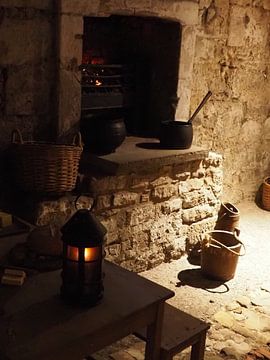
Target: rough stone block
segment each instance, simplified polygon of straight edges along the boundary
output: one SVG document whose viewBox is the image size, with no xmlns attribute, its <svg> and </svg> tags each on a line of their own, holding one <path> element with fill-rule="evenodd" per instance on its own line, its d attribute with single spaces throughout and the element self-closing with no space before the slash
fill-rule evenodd
<svg viewBox="0 0 270 360">
<path fill-rule="evenodd" d="M 210 175 L 212 179 L 212 183 L 218 185 L 222 185 L 223 181 L 223 173 L 222 169 L 216 168 L 209 168 L 208 171 L 209 171 L 209 175 Z"/>
<path fill-rule="evenodd" d="M 101 195 L 97 197 L 97 199 L 96 210 L 99 211 L 101 210 L 110 208 L 112 204 L 112 196 L 110 195 Z"/>
<path fill-rule="evenodd" d="M 81 87 L 78 81 L 73 72 L 61 69 L 59 73 L 59 130 L 61 134 L 68 131 L 77 124 L 80 118 L 81 110 L 81 104 L 79 95 L 81 91 Z"/>
<path fill-rule="evenodd" d="M 180 195 L 184 193 L 187 193 L 194 190 L 198 190 L 202 188 L 204 184 L 204 179 L 201 179 L 195 178 L 193 179 L 189 179 L 185 181 L 180 181 L 179 186 L 179 191 Z"/>
<path fill-rule="evenodd" d="M 138 225 L 142 223 L 146 222 L 151 219 L 155 219 L 155 207 L 152 205 L 143 205 L 145 206 L 135 207 L 135 208 L 131 210 L 127 210 L 127 225 L 133 226 Z"/>
<path fill-rule="evenodd" d="M 116 259 L 120 257 L 121 251 L 121 245 L 119 244 L 116 244 L 108 246 L 106 248 L 107 251 L 105 252 L 107 253 L 106 258 L 107 259 L 113 258 L 114 261 L 116 261 Z"/>
<path fill-rule="evenodd" d="M 60 18 L 60 25 L 61 29 L 59 42 L 60 40 L 60 58 L 61 62 L 64 67 L 70 63 L 70 59 L 76 59 L 76 65 L 80 65 L 81 61 L 82 51 L 82 39 L 76 35 L 83 35 L 83 18 L 78 16 L 62 15 Z"/>
<path fill-rule="evenodd" d="M 153 223 L 151 228 L 150 229 L 150 239 L 151 243 L 155 243 L 157 246 L 163 244 L 167 242 L 169 237 L 170 237 L 170 234 L 174 233 L 174 231 L 169 222 L 165 222 L 165 220 L 164 218 L 157 223 Z"/>
<path fill-rule="evenodd" d="M 148 268 L 151 268 L 157 266 L 162 263 L 163 263 L 165 259 L 165 255 L 164 254 L 159 246 L 154 246 L 151 248 L 151 252 L 148 254 L 147 261 Z M 146 268 L 142 269 L 144 270 L 148 269 Z"/>
<path fill-rule="evenodd" d="M 200 221 L 206 218 L 212 217 L 214 214 L 215 208 L 207 204 L 203 205 L 200 205 L 196 207 L 189 209 L 183 209 L 182 214 L 182 219 L 184 224 L 192 224 L 192 223 Z"/>
<path fill-rule="evenodd" d="M 111 234 L 116 233 L 117 233 L 118 229 L 117 221 L 117 217 L 116 216 L 112 216 L 112 217 L 105 219 L 101 219 L 101 221 L 103 225 L 106 229 L 108 234 L 111 233 Z"/>
<path fill-rule="evenodd" d="M 199 20 L 198 12 L 199 8 L 199 6 L 197 2 L 183 1 L 179 2 L 179 1 L 174 2 L 174 7 L 173 11 L 174 13 L 183 25 L 197 25 Z"/>
<path fill-rule="evenodd" d="M 121 241 L 121 252 L 125 252 L 124 253 L 128 250 L 132 250 L 133 247 L 132 244 L 131 240 L 127 240 L 125 241 Z"/>
<path fill-rule="evenodd" d="M 214 229 L 217 218 L 217 211 L 213 213 L 213 217 L 209 219 L 209 218 L 190 225 L 188 228 L 187 233 L 188 244 L 196 244 L 196 243 L 201 241 L 202 239 L 203 234 Z"/>
<path fill-rule="evenodd" d="M 36 218 L 35 225 L 39 226 L 57 223 L 62 226 L 69 218 L 76 211 L 74 202 L 75 198 L 71 198 L 69 199 L 65 197 L 62 197 L 56 200 L 45 200 L 39 203 L 33 204 L 33 208 L 35 208 Z"/>
<path fill-rule="evenodd" d="M 269 141 L 270 139 L 270 117 L 268 117 L 265 121 L 263 125 L 263 132 L 265 135 L 265 139 Z"/>
<path fill-rule="evenodd" d="M 27 20 L 10 18 L 4 16 L 1 23 L 1 36 L 0 47 L 1 45 L 0 60 L 0 64 L 17 65 L 23 65 L 38 64 L 42 59 L 46 58 L 46 60 L 53 56 L 53 45 L 54 38 L 53 29 L 50 22 L 50 18 L 40 15 L 38 12 L 37 15 L 31 19 Z M 41 71 L 41 65 L 38 70 Z"/>
<path fill-rule="evenodd" d="M 181 236 L 177 237 L 174 237 L 173 241 L 170 248 L 166 249 L 166 259 L 167 261 L 171 261 L 173 259 L 179 259 L 183 254 L 184 256 L 185 250 L 186 236 Z"/>
<path fill-rule="evenodd" d="M 111 13 L 116 13 L 119 11 L 124 10 L 128 10 L 126 6 L 126 4 L 124 0 L 109 0 L 105 1 L 100 1 L 99 10 L 100 13 L 106 13 L 104 14 Z M 133 12 L 134 14 L 134 11 Z"/>
<path fill-rule="evenodd" d="M 128 180 L 129 179 L 125 176 L 114 176 L 116 177 L 109 176 L 105 176 L 107 177 L 99 178 L 95 178 L 93 177 L 89 179 L 90 183 L 89 184 L 89 191 L 98 194 L 104 194 L 112 192 L 118 190 L 124 190 L 126 187 Z"/>
<path fill-rule="evenodd" d="M 181 169 L 177 170 L 179 169 L 176 169 L 176 173 L 175 173 L 174 177 L 180 181 L 184 181 L 190 178 L 191 177 L 191 173 L 189 171 L 183 172 L 177 172 Z"/>
<path fill-rule="evenodd" d="M 215 182 L 219 183 L 222 182 L 223 176 L 223 172 L 221 168 L 210 166 L 207 170 L 206 168 L 205 176 L 206 174 L 205 183 L 212 183 L 209 181 L 209 177 L 213 184 Z"/>
<path fill-rule="evenodd" d="M 205 176 L 205 170 L 203 166 L 203 161 L 199 161 L 201 160 L 197 161 L 193 161 L 190 166 L 191 174 L 191 178 L 201 178 Z"/>
<path fill-rule="evenodd" d="M 202 169 L 202 160 L 194 160 L 196 161 L 192 161 L 190 164 L 190 170 L 192 173 L 197 172 L 197 171 Z"/>
<path fill-rule="evenodd" d="M 253 0 L 232 0 L 231 3 L 232 5 L 236 5 L 244 7 L 252 5 Z"/>
<path fill-rule="evenodd" d="M 157 187 L 157 186 L 170 184 L 172 180 L 171 179 L 169 176 L 161 176 L 156 179 L 152 181 L 150 182 L 152 183 L 150 183 L 152 187 Z"/>
<path fill-rule="evenodd" d="M 123 192 L 118 192 L 113 195 L 113 205 L 117 207 L 132 205 L 138 202 L 139 198 L 139 194 L 126 191 L 121 191 Z"/>
<path fill-rule="evenodd" d="M 111 211 L 103 211 L 99 216 L 100 220 L 107 230 L 108 234 L 110 233 L 113 234 L 119 233 L 119 230 L 125 227 L 126 223 L 126 211 L 124 210 L 119 210 L 114 213 Z"/>
<path fill-rule="evenodd" d="M 182 206 L 182 201 L 179 197 L 179 199 L 174 199 L 167 201 L 163 203 L 162 202 L 161 209 L 162 213 L 169 215 L 171 213 L 180 210 Z"/>
<path fill-rule="evenodd" d="M 207 38 L 202 36 L 198 36 L 197 39 L 195 51 L 195 54 L 196 62 L 203 61 L 210 61 L 214 58 L 216 49 L 216 44 L 211 38 Z"/>
<path fill-rule="evenodd" d="M 130 181 L 130 185 L 131 189 L 142 189 L 146 190 L 149 186 L 149 179 L 145 178 L 137 177 L 133 177 L 133 175 Z"/>
<path fill-rule="evenodd" d="M 263 0 L 263 8 L 266 10 L 270 10 L 270 4 L 269 0 Z"/>
<path fill-rule="evenodd" d="M 6 85 L 6 96 L 7 98 L 5 108 L 6 106 L 6 113 L 9 115 L 30 115 L 34 113 L 34 96 L 33 73 L 33 68 L 30 66 L 23 66 L 18 68 L 9 69 L 8 74 L 8 79 Z"/>
<path fill-rule="evenodd" d="M 189 117 L 190 113 L 190 108 L 191 88 L 191 80 L 190 78 L 186 79 L 181 77 L 180 76 L 177 90 L 177 94 L 179 98 L 179 100 L 176 111 L 175 117 L 179 120 L 185 121 L 190 118 Z M 181 63 L 180 66 L 181 68 Z"/>
<path fill-rule="evenodd" d="M 255 67 L 252 65 L 247 64 L 243 67 L 240 67 L 230 75 L 230 84 L 232 88 L 232 96 L 235 98 L 247 103 L 252 103 L 252 106 L 256 107 L 260 107 L 266 102 L 266 98 L 268 95 L 269 88 L 269 84 L 266 73 L 264 64 L 259 65 Z M 256 87 L 259 87 L 262 92 L 260 96 L 256 95 Z M 252 45 L 252 52 L 257 47 Z M 243 91 L 243 84 L 245 84 L 245 91 Z M 254 62 L 255 60 L 259 55 L 254 58 Z M 233 113 L 231 110 L 231 116 Z M 240 117 L 243 118 L 243 115 Z"/>
<path fill-rule="evenodd" d="M 26 8 L 43 9 L 47 9 L 51 10 L 53 7 L 53 0 L 26 0 L 28 1 L 22 0 L 1 0 L 1 6 L 5 7 L 14 8 L 12 7 L 22 8 Z"/>
<path fill-rule="evenodd" d="M 237 6 L 233 6 L 231 10 L 231 15 L 230 19 L 229 30 L 228 45 L 231 46 L 244 46 L 246 37 L 245 15 L 245 13 L 242 8 Z"/>
<path fill-rule="evenodd" d="M 80 197 L 76 199 L 76 205 L 77 209 L 88 209 L 92 206 L 93 202 L 93 198 L 91 196 L 81 195 Z M 74 200 L 74 205 L 75 203 L 75 198 Z"/>
<path fill-rule="evenodd" d="M 167 199 L 173 196 L 178 195 L 178 189 L 177 185 L 169 184 L 171 185 L 159 186 L 155 187 L 152 191 L 151 194 L 151 198 L 154 200 L 158 200 Z"/>
<path fill-rule="evenodd" d="M 133 244 L 135 252 L 135 256 L 136 258 L 136 253 L 145 252 L 143 251 L 149 250 L 149 233 L 144 231 L 137 233 L 136 234 L 133 238 Z"/>
<path fill-rule="evenodd" d="M 190 79 L 192 78 L 193 68 L 193 64 L 195 53 L 196 31 L 195 27 L 193 26 L 183 26 L 182 29 L 182 42 L 181 47 L 180 64 L 179 77 L 182 79 Z"/>
<path fill-rule="evenodd" d="M 206 189 L 205 190 L 188 192 L 189 193 L 184 193 L 182 197 L 182 205 L 183 209 L 186 209 L 194 207 L 198 205 L 202 205 L 206 203 L 207 202 L 207 198 Z"/>
<path fill-rule="evenodd" d="M 165 176 L 169 178 L 171 178 L 172 174 L 173 165 L 169 164 L 171 165 L 162 165 L 159 170 L 158 173 L 160 177 Z"/>
<path fill-rule="evenodd" d="M 126 0 L 126 4 L 127 8 L 131 8 L 135 9 L 146 10 L 151 9 L 151 5 L 152 1 L 150 0 Z"/>
<path fill-rule="evenodd" d="M 217 167 L 221 166 L 223 161 L 223 159 L 222 155 L 213 152 L 209 152 L 209 157 L 204 160 L 203 161 L 203 166 L 206 167 L 212 166 Z"/>
<path fill-rule="evenodd" d="M 107 233 L 106 238 L 106 245 L 110 245 L 112 244 L 119 243 L 119 236 L 118 232 L 111 232 L 111 231 Z"/>
<path fill-rule="evenodd" d="M 223 185 L 221 184 L 213 184 L 211 187 L 214 195 L 218 198 L 222 195 L 223 189 Z M 229 196 L 231 199 L 231 194 Z"/>
<path fill-rule="evenodd" d="M 203 169 L 199 169 L 196 171 L 192 172 L 191 177 L 194 178 L 201 178 L 205 177 L 205 170 Z"/>
<path fill-rule="evenodd" d="M 64 13 L 79 14 L 88 15 L 97 13 L 100 5 L 101 0 L 90 0 L 92 1 L 86 0 L 79 0 L 81 1 L 73 0 L 61 0 L 60 4 L 60 12 Z"/>
<path fill-rule="evenodd" d="M 149 192 L 143 193 L 141 194 L 140 201 L 141 203 L 146 202 L 148 202 L 150 199 L 150 190 Z"/>
</svg>

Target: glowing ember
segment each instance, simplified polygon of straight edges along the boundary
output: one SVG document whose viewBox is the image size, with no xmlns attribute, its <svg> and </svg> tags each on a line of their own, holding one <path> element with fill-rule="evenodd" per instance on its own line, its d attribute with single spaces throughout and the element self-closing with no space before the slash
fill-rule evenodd
<svg viewBox="0 0 270 360">
<path fill-rule="evenodd" d="M 102 85 L 102 82 L 98 81 L 100 80 L 95 80 L 95 85 L 98 86 Z"/>
</svg>

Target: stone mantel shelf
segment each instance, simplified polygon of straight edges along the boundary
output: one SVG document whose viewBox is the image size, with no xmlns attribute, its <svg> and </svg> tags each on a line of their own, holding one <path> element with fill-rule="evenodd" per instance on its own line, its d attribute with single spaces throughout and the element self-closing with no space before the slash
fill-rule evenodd
<svg viewBox="0 0 270 360">
<path fill-rule="evenodd" d="M 208 156 L 209 151 L 194 145 L 189 149 L 185 149 L 181 150 L 177 149 L 163 149 L 159 148 L 159 141 L 156 139 L 133 137 L 127 137 L 121 146 L 113 153 L 106 155 L 99 156 L 84 152 L 81 161 L 81 172 L 86 173 L 94 169 L 100 171 L 105 174 L 114 175 L 118 175 L 134 173 L 146 173 L 154 171 L 162 166 L 173 164 L 180 164 L 195 160 L 201 160 Z"/>
</svg>

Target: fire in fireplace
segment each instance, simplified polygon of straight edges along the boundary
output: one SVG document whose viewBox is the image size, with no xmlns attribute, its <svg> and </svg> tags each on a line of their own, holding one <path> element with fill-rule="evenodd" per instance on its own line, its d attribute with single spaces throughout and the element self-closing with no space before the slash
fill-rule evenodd
<svg viewBox="0 0 270 360">
<path fill-rule="evenodd" d="M 99 17 L 84 17 L 83 55 L 82 60 L 82 112 L 95 115 L 106 112 L 106 118 L 111 110 L 113 116 L 123 117 L 129 135 L 149 137 L 154 137 L 158 135 L 160 122 L 174 118 L 175 112 L 175 99 L 177 99 L 177 91 L 181 37 L 181 27 L 180 23 L 157 18 L 129 16 L 115 16 L 105 18 Z"/>
<path fill-rule="evenodd" d="M 118 64 L 98 64 L 88 63 L 82 65 L 82 111 L 89 111 L 120 108 L 131 107 L 134 96 L 134 78 L 133 69 L 129 66 Z"/>
</svg>

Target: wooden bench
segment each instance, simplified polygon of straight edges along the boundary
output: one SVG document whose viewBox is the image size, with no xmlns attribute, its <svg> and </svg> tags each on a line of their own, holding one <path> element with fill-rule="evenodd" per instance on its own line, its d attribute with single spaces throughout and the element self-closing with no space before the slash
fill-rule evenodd
<svg viewBox="0 0 270 360">
<path fill-rule="evenodd" d="M 161 351 L 161 360 L 169 360 L 173 358 L 173 356 L 190 346 L 191 346 L 191 360 L 203 360 L 204 356 L 206 335 L 208 328 L 209 330 L 210 325 L 178 309 L 168 304 L 165 304 L 163 326 L 162 330 Z M 133 333 L 144 341 L 146 338 L 146 329 L 142 329 Z"/>
</svg>

